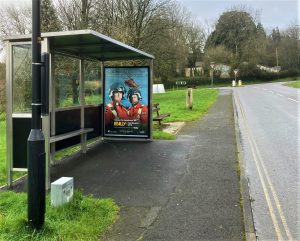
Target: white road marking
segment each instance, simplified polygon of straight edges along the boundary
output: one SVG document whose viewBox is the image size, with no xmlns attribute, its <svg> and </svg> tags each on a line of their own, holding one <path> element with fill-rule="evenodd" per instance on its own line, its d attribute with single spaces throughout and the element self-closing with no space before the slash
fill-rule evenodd
<svg viewBox="0 0 300 241">
<path fill-rule="evenodd" d="M 263 88 L 256 87 L 252 87 L 252 88 L 257 89 L 261 89 L 269 92 L 277 95 L 281 97 L 283 97 L 283 95 L 279 93 L 278 93 L 275 91 L 270 90 Z M 294 102 L 298 103 L 300 102 L 296 100 L 291 98 L 286 98 Z"/>
<path fill-rule="evenodd" d="M 293 238 L 291 234 L 291 232 L 287 224 L 287 222 L 282 210 L 279 200 L 278 196 L 272 183 L 268 173 L 261 155 L 256 142 L 251 132 L 254 148 L 256 149 L 259 160 L 266 178 L 269 185 L 270 190 L 275 202 L 280 218 L 284 227 L 284 229 L 289 240 L 293 240 Z"/>
<path fill-rule="evenodd" d="M 298 103 L 300 101 L 295 100 L 291 98 L 287 98 L 290 100 Z"/>
</svg>

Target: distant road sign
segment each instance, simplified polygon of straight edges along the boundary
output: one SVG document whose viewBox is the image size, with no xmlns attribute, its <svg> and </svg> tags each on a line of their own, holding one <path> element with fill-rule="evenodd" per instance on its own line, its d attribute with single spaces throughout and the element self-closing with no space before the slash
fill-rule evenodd
<svg viewBox="0 0 300 241">
<path fill-rule="evenodd" d="M 281 66 L 277 66 L 273 67 L 276 71 L 280 71 L 281 70 Z"/>
<path fill-rule="evenodd" d="M 186 81 L 176 81 L 176 85 L 186 85 Z"/>
<path fill-rule="evenodd" d="M 239 71 L 239 69 L 235 69 L 234 72 L 235 75 L 237 75 Z"/>
</svg>

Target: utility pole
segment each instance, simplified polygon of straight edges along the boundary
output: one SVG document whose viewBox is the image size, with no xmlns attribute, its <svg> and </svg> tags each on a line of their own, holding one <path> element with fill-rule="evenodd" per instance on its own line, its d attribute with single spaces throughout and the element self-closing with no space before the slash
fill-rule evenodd
<svg viewBox="0 0 300 241">
<path fill-rule="evenodd" d="M 44 136 L 41 129 L 41 64 L 41 44 L 40 21 L 40 0 L 32 0 L 32 107 L 31 131 L 28 140 L 28 154 L 27 158 L 28 162 L 28 221 L 34 229 L 40 229 L 44 223 L 45 209 L 45 143 Z"/>
<path fill-rule="evenodd" d="M 276 66 L 279 66 L 278 55 L 278 47 L 276 45 Z"/>
<path fill-rule="evenodd" d="M 235 81 L 236 83 L 236 79 L 238 72 L 239 74 L 239 69 L 234 69 Z"/>
<path fill-rule="evenodd" d="M 215 63 L 213 62 L 212 61 L 210 65 L 211 69 L 211 74 L 212 72 L 211 77 L 212 77 L 211 80 L 211 86 L 213 86 L 214 76 L 214 71 Z"/>
</svg>

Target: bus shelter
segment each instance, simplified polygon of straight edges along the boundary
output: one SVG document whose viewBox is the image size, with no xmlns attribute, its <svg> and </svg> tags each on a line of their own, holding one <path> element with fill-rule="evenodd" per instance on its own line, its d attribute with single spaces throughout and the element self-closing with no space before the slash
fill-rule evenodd
<svg viewBox="0 0 300 241">
<path fill-rule="evenodd" d="M 152 104 L 152 96 L 153 56 L 92 30 L 78 30 L 74 31 L 41 33 L 41 52 L 48 56 L 49 60 L 45 69 L 47 80 L 44 84 L 45 107 L 46 113 L 42 114 L 42 129 L 45 139 L 46 165 L 46 188 L 50 187 L 50 167 L 54 160 L 55 152 L 75 145 L 80 144 L 82 153 L 86 153 L 86 140 L 97 138 L 114 138 L 152 140 L 152 134 Z M 31 71 L 31 35 L 10 36 L 5 39 L 7 54 L 6 67 L 7 123 L 7 185 L 12 187 L 12 171 L 27 171 L 27 141 L 31 128 L 31 97 L 32 89 L 31 84 L 32 80 Z M 118 112 L 112 108 L 116 107 L 111 102 L 114 87 L 123 94 L 122 100 L 127 103 L 126 110 L 129 114 L 130 104 L 128 98 L 135 94 L 139 97 L 143 96 L 144 105 L 142 105 L 145 112 L 145 106 L 149 106 L 146 111 L 147 119 L 143 124 L 135 118 L 114 118 L 113 125 L 108 125 L 107 112 L 111 112 L 111 117 Z"/>
</svg>

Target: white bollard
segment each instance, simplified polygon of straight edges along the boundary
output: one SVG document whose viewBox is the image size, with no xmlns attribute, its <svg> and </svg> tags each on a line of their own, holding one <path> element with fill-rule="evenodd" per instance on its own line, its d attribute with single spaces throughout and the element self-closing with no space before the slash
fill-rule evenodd
<svg viewBox="0 0 300 241">
<path fill-rule="evenodd" d="M 235 87 L 236 85 L 236 81 L 234 79 L 232 82 L 232 87 Z"/>
<path fill-rule="evenodd" d="M 239 80 L 238 82 L 238 86 L 242 86 L 242 80 Z"/>
</svg>

